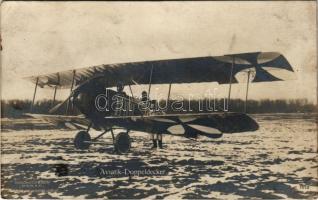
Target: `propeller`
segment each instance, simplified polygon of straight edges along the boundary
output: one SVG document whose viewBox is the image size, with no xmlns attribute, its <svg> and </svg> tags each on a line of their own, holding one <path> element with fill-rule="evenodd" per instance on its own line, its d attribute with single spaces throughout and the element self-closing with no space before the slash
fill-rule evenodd
<svg viewBox="0 0 318 200">
<path fill-rule="evenodd" d="M 97 76 L 95 77 L 94 77 L 85 81 L 74 88 L 74 89 L 66 99 L 62 102 L 56 105 L 52 108 L 49 111 L 50 114 L 53 114 L 54 113 L 66 103 L 67 103 L 72 96 L 82 88 L 83 88 L 83 86 L 87 84 L 92 80 L 101 76 Z"/>
<path fill-rule="evenodd" d="M 83 86 L 87 85 L 86 86 L 92 81 L 95 79 L 102 77 L 104 76 L 102 75 L 98 75 L 96 76 L 95 76 L 87 80 L 86 80 L 74 88 L 74 89 L 66 99 L 62 102 L 58 104 L 49 110 L 49 113 L 52 114 L 54 113 L 66 103 L 68 102 L 71 97 L 76 96 L 78 95 L 76 95 L 81 89 L 86 88 Z"/>
</svg>

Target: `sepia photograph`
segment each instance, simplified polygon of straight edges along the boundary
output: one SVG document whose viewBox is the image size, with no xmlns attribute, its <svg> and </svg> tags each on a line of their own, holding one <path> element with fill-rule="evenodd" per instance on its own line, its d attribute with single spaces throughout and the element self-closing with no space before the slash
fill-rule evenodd
<svg viewBox="0 0 318 200">
<path fill-rule="evenodd" d="M 8 199 L 240 199 L 318 199 L 317 80 L 317 1 L 157 1 L 151 2 L 111 1 L 1 1 L 1 198 Z"/>
</svg>

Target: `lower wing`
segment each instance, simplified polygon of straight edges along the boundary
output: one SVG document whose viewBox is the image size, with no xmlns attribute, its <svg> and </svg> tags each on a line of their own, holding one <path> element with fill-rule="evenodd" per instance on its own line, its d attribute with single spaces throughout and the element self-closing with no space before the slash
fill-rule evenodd
<svg viewBox="0 0 318 200">
<path fill-rule="evenodd" d="M 128 129 L 147 132 L 154 133 L 165 134 L 169 134 L 183 136 L 190 138 L 196 138 L 199 136 L 205 136 L 211 138 L 220 138 L 224 133 L 226 134 L 253 131 L 257 130 L 259 127 L 256 121 L 254 120 L 246 114 L 242 113 L 201 113 L 197 114 L 174 114 L 160 115 L 138 116 L 120 116 L 104 117 L 113 124 L 124 127 Z"/>
<path fill-rule="evenodd" d="M 24 115 L 34 118 L 44 120 L 50 123 L 55 125 L 59 128 L 81 129 L 86 129 L 87 127 L 90 123 L 83 115 L 74 116 L 58 115 L 53 115 L 35 114 L 27 113 Z"/>
</svg>

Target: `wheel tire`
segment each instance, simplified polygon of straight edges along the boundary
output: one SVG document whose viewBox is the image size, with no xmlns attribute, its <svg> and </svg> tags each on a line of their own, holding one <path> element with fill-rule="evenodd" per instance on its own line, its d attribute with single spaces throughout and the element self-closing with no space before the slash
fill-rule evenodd
<svg viewBox="0 0 318 200">
<path fill-rule="evenodd" d="M 80 133 L 79 131 L 75 137 L 74 142 L 75 148 L 83 150 L 88 149 L 90 145 L 90 143 L 85 143 L 91 141 L 91 137 L 90 137 L 89 133 L 88 133 L 85 131 L 80 131 Z"/>
<path fill-rule="evenodd" d="M 124 132 L 120 132 L 115 138 L 115 149 L 117 153 L 122 154 L 126 153 L 130 150 L 131 146 L 131 139 L 129 135 L 127 134 L 129 133 Z"/>
</svg>

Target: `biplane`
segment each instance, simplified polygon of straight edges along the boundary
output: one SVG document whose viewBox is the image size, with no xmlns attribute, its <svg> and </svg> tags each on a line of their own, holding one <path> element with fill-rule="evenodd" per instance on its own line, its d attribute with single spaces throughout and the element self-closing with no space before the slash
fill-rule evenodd
<svg viewBox="0 0 318 200">
<path fill-rule="evenodd" d="M 106 133 L 111 133 L 114 147 L 118 153 L 125 153 L 129 151 L 131 146 L 131 139 L 129 133 L 133 131 L 140 131 L 155 134 L 167 134 L 186 137 L 191 139 L 200 136 L 211 138 L 218 138 L 225 134 L 252 131 L 256 131 L 259 127 L 258 123 L 245 112 L 238 113 L 226 110 L 204 113 L 185 113 L 169 114 L 163 111 L 159 112 L 152 112 L 150 106 L 143 110 L 135 107 L 142 101 L 134 96 L 131 85 L 148 85 L 148 96 L 151 91 L 151 86 L 155 84 L 168 84 L 169 88 L 166 101 L 170 101 L 171 85 L 176 84 L 183 84 L 216 82 L 220 84 L 229 84 L 228 100 L 230 100 L 231 90 L 231 85 L 239 82 L 238 75 L 242 73 L 246 74 L 246 102 L 248 94 L 249 83 L 283 81 L 280 77 L 275 76 L 271 71 L 282 70 L 293 72 L 292 67 L 282 54 L 275 52 L 253 52 L 247 53 L 226 55 L 163 60 L 102 65 L 28 77 L 35 85 L 31 110 L 34 103 L 37 87 L 54 89 L 53 103 L 55 101 L 56 89 L 70 89 L 70 94 L 66 100 L 52 107 L 50 111 L 51 115 L 41 115 L 47 118 L 54 118 L 63 121 L 89 121 L 86 128 L 78 132 L 74 139 L 74 144 L 77 149 L 87 149 Z M 130 88 L 130 95 L 122 94 L 114 89 L 119 83 Z M 83 115 L 77 116 L 68 116 L 70 107 L 75 107 Z M 89 132 L 92 127 L 102 132 L 96 137 L 92 139 Z M 66 115 L 54 115 L 54 113 L 66 105 Z M 120 102 L 120 109 L 110 107 L 115 102 Z M 118 127 L 124 130 L 115 135 L 113 130 Z M 98 105 L 95 104 L 98 99 Z"/>
</svg>

